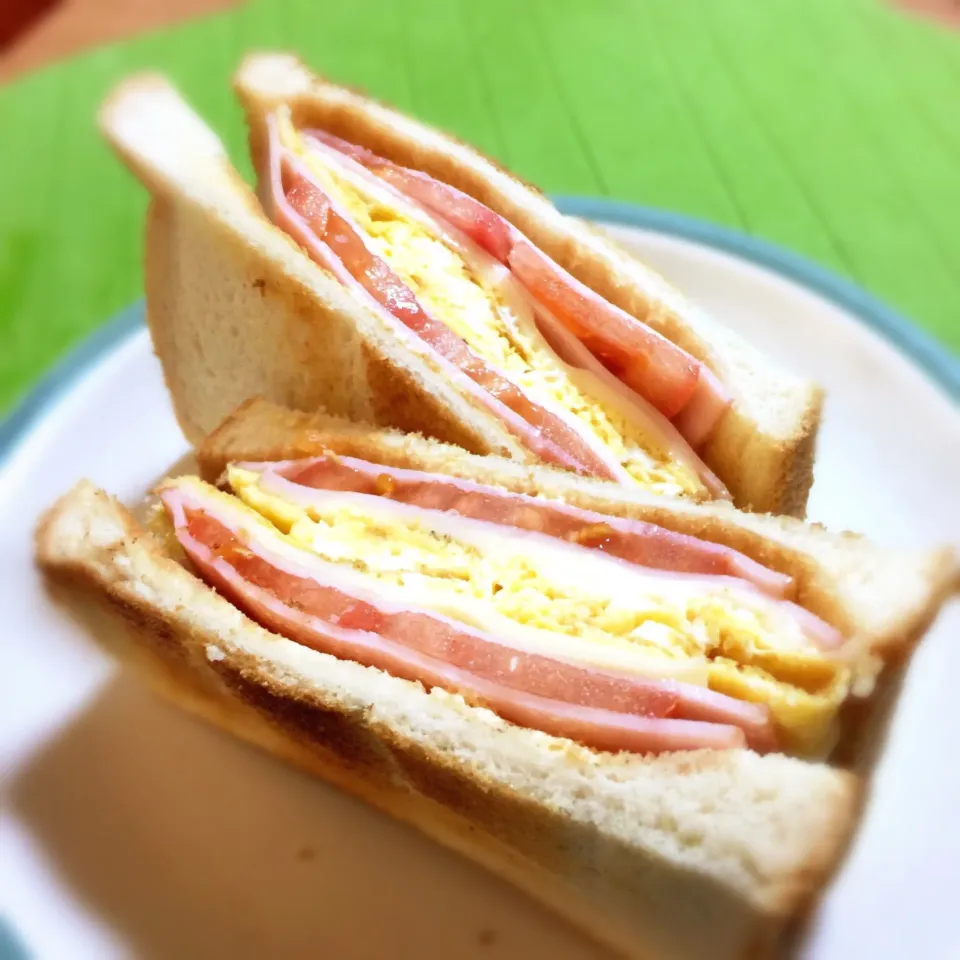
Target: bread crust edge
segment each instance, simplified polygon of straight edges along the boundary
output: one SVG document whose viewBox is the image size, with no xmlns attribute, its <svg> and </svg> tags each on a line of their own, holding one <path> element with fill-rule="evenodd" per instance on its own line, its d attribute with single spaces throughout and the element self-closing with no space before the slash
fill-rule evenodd
<svg viewBox="0 0 960 960">
<path fill-rule="evenodd" d="M 514 884 L 620 955 L 633 958 L 647 956 L 643 930 L 635 928 L 634 900 L 612 882 L 592 878 L 591 856 L 601 858 L 613 877 L 632 877 L 644 854 L 607 838 L 577 833 L 561 812 L 522 796 L 485 777 L 481 768 L 467 769 L 380 724 L 364 711 L 338 709 L 318 694 L 272 676 L 256 658 L 220 646 L 221 655 L 211 659 L 209 648 L 218 638 L 191 629 L 132 590 L 123 570 L 133 550 L 147 550 L 152 561 L 178 576 L 196 579 L 162 551 L 158 541 L 141 529 L 127 510 L 98 490 L 93 493 L 123 530 L 117 540 L 92 548 L 88 557 L 65 545 L 60 522 L 78 507 L 74 490 L 44 515 L 36 535 L 37 560 L 57 598 L 92 629 L 95 639 L 116 657 L 142 674 L 163 696 L 220 727 L 382 810 Z M 824 831 L 794 867 L 763 891 L 762 903 L 753 902 L 714 879 L 653 857 L 642 866 L 664 882 L 703 906 L 725 942 L 717 957 L 757 958 L 770 956 L 786 925 L 809 909 L 846 843 L 860 799 L 859 778 L 837 771 Z M 204 594 L 217 594 L 196 580 Z"/>
</svg>

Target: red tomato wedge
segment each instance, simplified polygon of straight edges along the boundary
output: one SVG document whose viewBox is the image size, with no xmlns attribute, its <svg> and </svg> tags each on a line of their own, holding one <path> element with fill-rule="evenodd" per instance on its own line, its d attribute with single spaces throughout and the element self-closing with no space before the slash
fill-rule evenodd
<svg viewBox="0 0 960 960">
<path fill-rule="evenodd" d="M 509 267 L 518 280 L 588 347 L 593 354 L 619 379 L 650 402 L 668 418 L 674 417 L 684 408 L 695 392 L 700 374 L 700 363 L 665 338 L 602 298 L 561 268 L 526 240 L 514 242 L 508 261 Z"/>
<path fill-rule="evenodd" d="M 648 401 L 626 385 L 605 367 L 586 345 L 523 286 L 504 264 L 500 263 L 448 219 L 438 215 L 404 193 L 350 156 L 315 138 L 307 138 L 311 156 L 324 166 L 377 186 L 380 194 L 392 195 L 400 205 L 426 213 L 441 237 L 454 249 L 474 275 L 487 278 L 508 303 L 522 314 L 528 311 L 543 338 L 562 364 L 585 371 L 614 402 L 650 445 L 664 457 L 693 472 L 714 499 L 730 499 L 729 492 L 703 462 L 680 430 Z M 721 399 L 719 408 L 710 385 L 719 383 L 704 366 L 694 397 L 681 414 L 692 436 L 698 440 L 704 439 L 726 407 L 726 399 Z M 477 202 L 463 194 L 461 205 Z M 444 185 L 425 178 L 439 188 L 448 189 Z M 411 177 L 424 175 L 409 172 Z M 691 406 L 697 409 L 688 416 Z"/>
<path fill-rule="evenodd" d="M 403 193 L 455 226 L 493 257 L 509 266 L 515 277 L 576 336 L 619 379 L 671 419 L 679 414 L 697 393 L 701 398 L 696 413 L 677 423 L 683 434 L 694 446 L 701 444 L 731 401 L 720 383 L 713 376 L 701 376 L 706 368 L 692 356 L 636 318 L 607 301 L 554 262 L 505 219 L 471 196 L 422 172 L 399 166 L 364 148 L 317 130 L 306 130 L 305 134 L 363 165 Z"/>
<path fill-rule="evenodd" d="M 402 193 L 435 212 L 440 212 L 444 218 L 497 260 L 505 264 L 513 244 L 513 228 L 506 220 L 469 195 L 424 173 L 397 165 L 364 148 L 321 131 L 311 129 L 303 131 L 305 135 L 322 143 L 349 157 L 375 173 Z"/>
<path fill-rule="evenodd" d="M 558 501 L 512 493 L 499 488 L 476 484 L 440 474 L 394 468 L 348 457 L 324 456 L 275 464 L 239 464 L 262 473 L 264 489 L 271 490 L 270 475 L 300 487 L 380 495 L 399 502 L 431 510 L 451 511 L 465 517 L 533 531 L 586 546 L 647 568 L 694 574 L 729 576 L 745 580 L 778 600 L 792 594 L 795 585 L 790 577 L 767 568 L 731 548 L 675 532 L 655 524 L 616 517 L 578 508 Z"/>
<path fill-rule="evenodd" d="M 274 197 L 274 206 L 279 209 L 280 201 L 303 224 L 300 230 L 292 230 L 275 210 L 275 218 L 298 239 L 308 230 L 307 249 L 322 266 L 335 268 L 341 279 L 345 273 L 370 296 L 376 305 L 415 334 L 446 360 L 455 366 L 483 391 L 486 397 L 515 414 L 516 418 L 503 420 L 525 445 L 542 460 L 584 474 L 614 480 L 622 479 L 623 468 L 602 456 L 571 426 L 529 398 L 520 388 L 479 357 L 448 327 L 428 314 L 410 288 L 364 242 L 358 229 L 306 173 L 298 170 L 284 172 L 281 166 L 275 187 L 283 196 Z M 515 419 L 523 423 L 518 429 Z"/>
<path fill-rule="evenodd" d="M 352 598 L 341 591 L 279 570 L 248 549 L 222 524 L 199 510 L 186 510 L 188 533 L 228 562 L 246 582 L 267 591 L 288 606 L 345 630 L 369 632 L 495 683 L 551 699 L 577 702 L 581 705 L 652 717 L 667 717 L 675 714 L 679 697 L 655 681 L 628 678 L 579 667 L 531 653 L 522 653 L 506 645 L 478 641 L 477 637 L 427 615 L 413 612 L 387 613 L 368 602 Z"/>
<path fill-rule="evenodd" d="M 744 741 L 760 751 L 776 749 L 776 739 L 768 709 L 687 683 L 645 678 L 629 672 L 597 668 L 552 657 L 423 608 L 409 608 L 396 597 L 385 599 L 381 590 L 357 586 L 356 579 L 344 581 L 343 569 L 307 551 L 292 552 L 277 532 L 258 522 L 251 523 L 209 488 L 180 485 L 174 480 L 159 491 L 180 543 L 202 577 L 254 619 L 287 638 L 341 658 L 382 669 L 395 676 L 462 694 L 469 703 L 486 706 L 510 721 L 581 741 L 598 749 L 643 752 L 743 745 Z"/>
<path fill-rule="evenodd" d="M 766 607 L 769 612 L 792 619 L 808 641 L 821 650 L 838 648 L 846 640 L 841 632 L 815 614 L 782 596 L 793 584 L 791 580 L 766 569 L 733 551 L 725 556 L 726 547 L 671 533 L 655 525 L 638 523 L 585 511 L 564 515 L 564 505 L 551 505 L 560 516 L 538 513 L 538 501 L 520 505 L 514 515 L 516 522 L 504 523 L 505 515 L 496 506 L 474 499 L 473 495 L 461 496 L 450 509 L 440 509 L 448 497 L 434 489 L 420 489 L 414 496 L 416 503 L 407 503 L 385 491 L 396 481 L 384 473 L 377 477 L 372 497 L 385 502 L 378 507 L 379 515 L 392 516 L 398 521 L 415 519 L 422 510 L 429 526 L 451 536 L 466 535 L 490 524 L 508 528 L 504 537 L 523 536 L 532 544 L 546 537 L 565 541 L 561 551 L 593 551 L 636 568 L 638 576 L 645 571 L 653 578 L 694 578 L 702 590 L 719 589 L 738 590 L 745 601 Z M 367 499 L 372 493 L 306 485 L 288 480 L 280 472 L 295 462 L 246 465 L 260 476 L 257 482 L 264 491 L 311 512 L 345 493 Z M 463 519 L 463 527 L 448 522 L 451 513 Z M 635 589 L 642 591 L 646 586 L 638 582 Z M 467 516 L 471 511 L 482 516 Z M 425 514 L 434 514 L 432 522 Z"/>
<path fill-rule="evenodd" d="M 332 655 L 382 669 L 395 676 L 460 693 L 471 703 L 488 707 L 507 720 L 575 740 L 601 750 L 644 752 L 745 746 L 745 731 L 730 722 L 714 722 L 707 717 L 736 718 L 741 705 L 759 710 L 769 735 L 769 717 L 762 708 L 680 683 L 648 680 L 628 674 L 584 667 L 518 649 L 449 619 L 417 611 L 391 610 L 355 596 L 291 566 L 289 559 L 279 561 L 247 531 L 240 533 L 213 503 L 205 504 L 169 486 L 160 493 L 183 548 L 205 580 L 261 624 L 291 639 Z M 697 718 L 685 719 L 686 710 Z"/>
</svg>

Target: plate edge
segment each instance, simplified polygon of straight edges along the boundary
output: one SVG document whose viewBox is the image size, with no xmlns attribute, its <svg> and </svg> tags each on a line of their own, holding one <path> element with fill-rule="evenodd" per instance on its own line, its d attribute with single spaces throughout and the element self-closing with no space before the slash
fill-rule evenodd
<svg viewBox="0 0 960 960">
<path fill-rule="evenodd" d="M 86 336 L 76 345 L 65 352 L 41 377 L 38 383 L 23 396 L 10 413 L 0 421 L 0 468 L 5 466 L 32 428 L 81 377 L 99 360 L 142 328 L 145 314 L 144 301 L 139 299 Z"/>
<path fill-rule="evenodd" d="M 954 358 L 937 340 L 889 305 L 854 282 L 802 255 L 772 242 L 711 222 L 671 211 L 601 198 L 559 195 L 551 197 L 563 213 L 572 216 L 653 231 L 693 242 L 732 254 L 794 281 L 839 306 L 876 331 L 912 360 L 951 398 L 960 401 L 960 360 Z"/>
</svg>

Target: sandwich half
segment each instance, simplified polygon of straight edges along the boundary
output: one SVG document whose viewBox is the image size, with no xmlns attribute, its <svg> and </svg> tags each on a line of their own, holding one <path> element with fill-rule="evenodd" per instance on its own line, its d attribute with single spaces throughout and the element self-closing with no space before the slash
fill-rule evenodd
<svg viewBox="0 0 960 960">
<path fill-rule="evenodd" d="M 110 496 L 83 481 L 51 510 L 38 528 L 38 561 L 74 605 L 95 618 L 98 636 L 178 703 L 375 804 L 519 885 L 625 956 L 729 958 L 769 956 L 785 926 L 801 915 L 836 863 L 854 822 L 859 778 L 820 760 L 845 736 L 847 706 L 866 701 L 888 663 L 902 659 L 957 582 L 957 560 L 949 551 L 893 552 L 792 521 L 742 514 L 725 505 L 687 504 L 564 471 L 464 453 L 454 446 L 253 401 L 237 412 L 198 451 L 203 475 L 163 481 L 146 530 Z"/>
<path fill-rule="evenodd" d="M 482 452 L 550 465 L 692 501 L 728 498 L 754 511 L 802 514 L 810 485 L 821 398 L 818 388 L 785 374 L 700 312 L 623 249 L 580 222 L 561 215 L 544 197 L 468 147 L 355 93 L 315 78 L 292 57 L 259 56 L 246 59 L 234 82 L 248 116 L 259 203 L 234 174 L 218 141 L 163 79 L 151 76 L 129 80 L 106 102 L 100 119 L 106 135 L 154 195 L 147 231 L 146 293 L 150 326 L 181 423 L 194 443 L 240 402 L 256 394 L 304 410 L 317 409 L 424 433 Z"/>
</svg>

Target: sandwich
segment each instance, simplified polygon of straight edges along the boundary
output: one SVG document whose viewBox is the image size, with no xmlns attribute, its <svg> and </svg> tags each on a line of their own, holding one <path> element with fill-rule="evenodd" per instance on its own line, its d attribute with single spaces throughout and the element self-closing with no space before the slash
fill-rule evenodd
<svg viewBox="0 0 960 960">
<path fill-rule="evenodd" d="M 198 442 L 242 401 L 257 395 L 306 412 L 317 410 L 432 436 L 475 452 L 540 463 L 694 502 L 725 498 L 754 511 L 802 515 L 808 494 L 822 397 L 818 387 L 782 372 L 699 310 L 623 248 L 583 222 L 561 215 L 545 197 L 469 147 L 364 96 L 314 77 L 292 57 L 265 55 L 246 58 L 234 81 L 247 116 L 257 183 L 256 197 L 235 174 L 219 141 L 162 77 L 142 76 L 125 81 L 103 106 L 100 124 L 111 143 L 152 194 L 146 241 L 146 314 L 179 420 L 190 442 Z"/>
<path fill-rule="evenodd" d="M 109 495 L 83 480 L 44 516 L 36 536 L 39 564 L 72 608 L 91 619 L 97 636 L 178 704 L 365 800 L 487 867 L 553 908 L 621 955 L 633 958 L 742 958 L 769 956 L 831 874 L 850 834 L 859 804 L 861 772 L 827 761 L 853 737 L 876 702 L 875 690 L 906 657 L 958 581 L 958 561 L 950 550 L 894 551 L 795 520 L 739 512 L 726 503 L 692 503 L 553 467 L 470 453 L 450 444 L 254 399 L 240 407 L 197 449 L 198 475 L 163 480 L 142 524 Z"/>
</svg>

